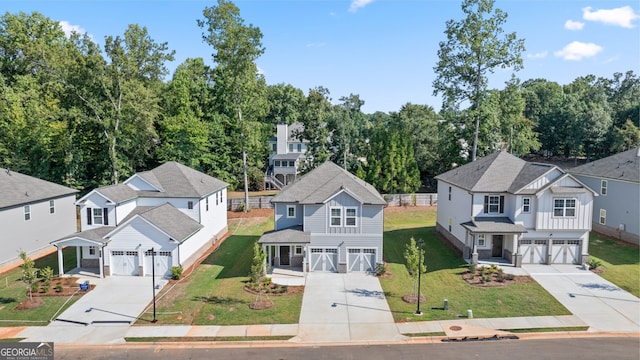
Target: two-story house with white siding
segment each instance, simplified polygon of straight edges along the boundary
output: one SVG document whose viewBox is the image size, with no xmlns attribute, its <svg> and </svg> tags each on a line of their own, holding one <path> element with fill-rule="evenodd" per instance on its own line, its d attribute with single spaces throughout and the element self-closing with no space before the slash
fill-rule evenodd
<svg viewBox="0 0 640 360">
<path fill-rule="evenodd" d="M 567 170 L 586 185 L 599 192 L 599 196 L 594 199 L 594 208 L 592 222 L 593 230 L 603 234 L 617 238 L 640 246 L 640 148 L 635 148 Z"/>
<path fill-rule="evenodd" d="M 518 267 L 523 263 L 540 263 L 544 264 L 563 263 L 584 264 L 588 259 L 588 249 L 594 193 L 591 189 L 555 165 L 527 162 L 505 152 L 501 151 L 456 168 L 437 176 L 438 184 L 438 205 L 436 230 L 461 252 L 464 258 L 474 263 L 479 260 L 506 261 Z"/>
<path fill-rule="evenodd" d="M 37 258 L 52 251 L 49 242 L 77 230 L 76 211 L 75 203 L 77 190 L 7 169 L 0 168 L 0 227 L 2 235 L 0 235 L 0 268 L 9 267 L 22 263 L 19 257 L 20 252 L 24 251 L 30 258 Z"/>
<path fill-rule="evenodd" d="M 377 263 L 382 263 L 384 209 L 386 202 L 380 194 L 370 185 L 332 162 L 326 162 L 286 187 L 272 199 L 275 217 L 274 231 L 263 234 L 259 241 L 267 255 L 267 263 L 273 267 L 302 267 L 303 271 L 346 272 L 373 272 Z"/>
<path fill-rule="evenodd" d="M 80 215 L 81 231 L 56 240 L 51 243 L 58 248 L 59 263 L 62 264 L 62 248 L 69 246 L 76 246 L 78 267 L 92 269 L 102 277 L 106 275 L 130 275 L 137 276 L 150 275 L 154 272 L 161 275 L 169 274 L 172 266 L 181 266 L 185 268 L 193 264 L 201 254 L 216 243 L 227 231 L 226 194 L 227 183 L 175 162 L 168 162 L 152 170 L 135 174 L 122 183 L 95 189 L 76 201 Z M 155 258 L 155 268 L 151 260 Z"/>
<path fill-rule="evenodd" d="M 299 134 L 303 131 L 304 127 L 302 123 L 296 123 L 289 125 L 285 123 L 277 124 L 276 136 L 269 139 L 270 154 L 269 155 L 269 165 L 265 182 L 279 189 L 286 185 L 291 183 L 296 180 L 305 161 L 305 156 L 308 141 L 299 138 Z"/>
</svg>

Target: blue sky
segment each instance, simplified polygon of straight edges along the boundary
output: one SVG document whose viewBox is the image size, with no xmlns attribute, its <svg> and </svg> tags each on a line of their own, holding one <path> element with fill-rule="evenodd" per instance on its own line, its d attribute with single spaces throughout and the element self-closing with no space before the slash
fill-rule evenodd
<svg viewBox="0 0 640 360">
<path fill-rule="evenodd" d="M 322 86 L 329 89 L 334 103 L 341 97 L 357 93 L 364 102 L 363 111 L 367 113 L 398 111 L 405 103 L 426 104 L 439 111 L 441 99 L 433 96 L 434 67 L 438 60 L 438 43 L 446 39 L 444 33 L 447 19 L 462 19 L 461 0 L 280 0 L 235 0 L 245 23 L 260 27 L 266 52 L 257 62 L 268 84 L 287 83 L 303 90 L 306 94 L 311 87 Z M 635 1 L 610 0 L 602 1 L 558 0 L 496 0 L 496 6 L 509 14 L 504 32 L 516 32 L 519 38 L 525 38 L 524 69 L 516 74 L 522 80 L 542 78 L 564 85 L 589 74 L 609 78 L 616 72 L 639 71 L 640 59 L 639 4 Z M 36 1 L 2 1 L 3 12 L 37 11 L 52 19 L 60 21 L 65 29 L 76 29 L 90 34 L 96 42 L 103 44 L 106 35 L 122 35 L 128 24 L 136 23 L 147 27 L 152 38 L 158 42 L 168 42 L 169 48 L 176 51 L 176 60 L 168 66 L 172 70 L 187 58 L 202 57 L 210 65 L 212 49 L 201 41 L 202 30 L 196 24 L 205 7 L 216 5 L 216 1 L 185 0 L 107 1 L 68 1 L 58 0 Z M 511 75 L 510 70 L 499 70 L 489 78 L 491 88 L 501 88 Z"/>
</svg>

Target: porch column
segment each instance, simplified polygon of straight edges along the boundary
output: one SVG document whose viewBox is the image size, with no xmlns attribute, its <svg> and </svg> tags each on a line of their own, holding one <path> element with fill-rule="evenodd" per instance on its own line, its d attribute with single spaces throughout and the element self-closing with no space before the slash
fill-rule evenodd
<svg viewBox="0 0 640 360">
<path fill-rule="evenodd" d="M 263 263 L 263 270 L 264 274 L 267 274 L 267 263 L 268 259 L 264 262 Z M 262 251 L 265 252 L 268 247 L 267 246 L 263 244 L 262 247 Z M 267 256 L 270 257 L 270 255 Z"/>
<path fill-rule="evenodd" d="M 104 268 L 103 251 L 104 247 L 100 247 L 99 252 L 99 270 L 100 278 L 104 278 Z"/>
<path fill-rule="evenodd" d="M 76 267 L 79 268 L 81 267 L 81 248 L 80 246 L 76 246 Z"/>
<path fill-rule="evenodd" d="M 59 270 L 59 276 L 65 275 L 64 274 L 64 269 L 63 271 L 64 266 L 63 261 L 63 257 L 62 246 L 60 245 L 56 245 L 57 249 L 58 260 Z"/>
</svg>

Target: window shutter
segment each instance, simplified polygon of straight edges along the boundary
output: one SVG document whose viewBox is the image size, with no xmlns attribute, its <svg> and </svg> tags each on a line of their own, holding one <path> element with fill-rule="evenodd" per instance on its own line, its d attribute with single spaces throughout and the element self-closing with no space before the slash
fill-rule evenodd
<svg viewBox="0 0 640 360">
<path fill-rule="evenodd" d="M 105 225 L 109 225 L 108 220 L 108 208 L 103 208 L 103 224 Z"/>
<path fill-rule="evenodd" d="M 92 210 L 91 208 L 87 208 L 87 224 L 90 225 L 92 224 Z"/>
<path fill-rule="evenodd" d="M 499 202 L 500 200 L 499 207 L 499 211 L 500 213 L 504 213 L 504 196 L 500 196 Z"/>
<path fill-rule="evenodd" d="M 488 213 L 489 210 L 488 207 L 489 198 L 486 194 L 484 197 L 484 213 Z"/>
</svg>

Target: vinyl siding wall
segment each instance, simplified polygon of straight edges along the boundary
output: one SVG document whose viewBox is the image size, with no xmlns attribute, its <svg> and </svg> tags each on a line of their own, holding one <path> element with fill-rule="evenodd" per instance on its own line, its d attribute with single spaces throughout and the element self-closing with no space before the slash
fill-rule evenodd
<svg viewBox="0 0 640 360">
<path fill-rule="evenodd" d="M 598 196 L 593 199 L 593 206 L 592 221 L 594 225 L 599 224 L 600 209 L 606 209 L 606 222 L 605 226 L 615 230 L 620 224 L 624 224 L 624 231 L 628 233 L 640 236 L 640 200 L 640 183 L 636 183 L 596 177 L 592 177 L 580 175 L 575 175 L 579 180 L 599 194 Z M 607 180 L 607 192 L 605 196 L 601 194 L 601 180 Z"/>
<path fill-rule="evenodd" d="M 536 224 L 535 229 L 543 231 L 548 230 L 591 230 L 591 226 L 593 197 L 592 193 L 587 190 L 580 193 L 553 193 L 550 189 L 546 189 L 537 200 L 538 208 L 536 216 Z M 572 217 L 558 217 L 554 216 L 554 199 L 576 199 L 576 214 Z M 568 186 L 572 184 L 568 182 L 563 182 L 562 186 Z"/>
<path fill-rule="evenodd" d="M 467 191 L 442 181 L 438 181 L 438 201 L 437 222 L 440 226 L 440 228 L 448 231 L 449 223 L 451 223 L 451 234 L 460 242 L 455 246 L 461 246 L 465 243 L 466 231 L 460 224 L 471 220 L 471 213 L 472 197 Z M 451 200 L 449 200 L 449 187 L 451 187 Z"/>
<path fill-rule="evenodd" d="M 280 230 L 295 226 L 302 225 L 303 223 L 303 206 L 301 205 L 281 203 L 276 203 L 274 208 L 275 224 L 275 230 Z M 291 218 L 288 217 L 288 207 L 293 206 L 295 207 L 295 217 Z"/>
<path fill-rule="evenodd" d="M 3 249 L 0 253 L 0 266 L 19 261 L 19 251 L 25 251 L 30 257 L 34 257 L 43 252 L 54 249 L 50 244 L 50 242 L 71 234 L 77 232 L 75 194 L 37 202 L 30 204 L 30 220 L 25 222 L 24 205 L 0 210 L 0 227 L 2 231 L 0 238 L 0 245 Z M 51 215 L 49 200 L 54 200 L 55 206 L 55 212 Z"/>
</svg>

